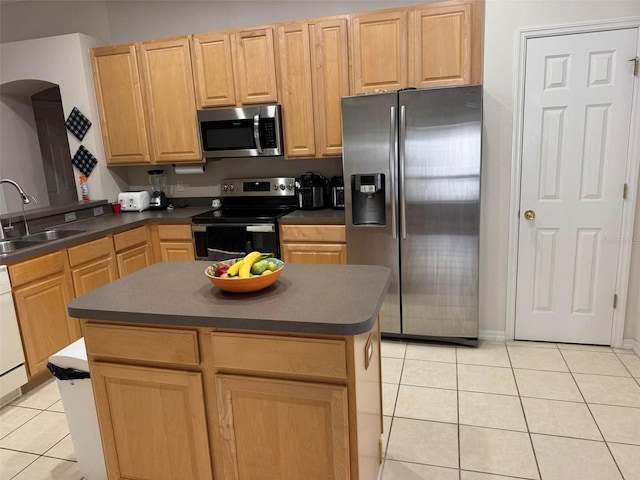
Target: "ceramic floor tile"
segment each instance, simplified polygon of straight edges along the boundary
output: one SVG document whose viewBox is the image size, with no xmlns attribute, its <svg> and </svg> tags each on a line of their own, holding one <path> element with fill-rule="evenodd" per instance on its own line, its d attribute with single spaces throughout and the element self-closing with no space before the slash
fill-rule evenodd
<svg viewBox="0 0 640 480">
<path fill-rule="evenodd" d="M 458 468 L 458 426 L 451 424 L 399 418 L 394 418 L 387 450 L 387 460 L 405 461 L 454 468 Z"/>
<path fill-rule="evenodd" d="M 410 344 L 407 346 L 406 359 L 422 360 L 442 362 L 455 363 L 456 361 L 456 346 L 439 346 L 428 344 Z"/>
<path fill-rule="evenodd" d="M 609 443 L 608 446 L 623 475 L 626 480 L 640 479 L 640 446 Z"/>
<path fill-rule="evenodd" d="M 407 347 L 407 343 L 403 341 L 383 340 L 381 342 L 381 357 L 400 358 L 404 358 L 406 349 Z"/>
<path fill-rule="evenodd" d="M 461 469 L 501 475 L 513 476 L 530 479 L 538 479 L 539 477 L 534 456 L 529 437 L 527 433 L 460 425 L 460 465 Z"/>
<path fill-rule="evenodd" d="M 65 460 L 77 461 L 74 448 L 71 437 L 72 436 L 68 435 L 50 449 L 44 453 L 45 456 L 52 457 Z"/>
<path fill-rule="evenodd" d="M 524 397 L 530 397 L 581 402 L 583 398 L 571 374 L 570 373 L 534 370 L 518 369 L 514 369 L 515 376 L 520 395 Z"/>
<path fill-rule="evenodd" d="M 40 457 L 16 476 L 13 480 L 80 480 L 81 478 L 77 463 L 63 460 L 45 457 Z"/>
<path fill-rule="evenodd" d="M 57 412 L 44 411 L 0 440 L 0 448 L 10 448 L 30 453 L 41 454 L 49 449 L 61 440 L 69 433 L 65 415 Z"/>
<path fill-rule="evenodd" d="M 401 380 L 402 384 L 418 386 L 452 389 L 456 389 L 457 384 L 456 379 L 456 365 L 449 363 L 412 360 L 407 359 L 405 362 Z"/>
<path fill-rule="evenodd" d="M 382 365 L 382 381 L 386 383 L 393 383 L 398 384 L 401 376 L 404 360 L 395 358 L 382 357 L 381 361 Z"/>
<path fill-rule="evenodd" d="M 568 369 L 559 350 L 524 347 L 508 346 L 509 354 L 513 368 L 517 368 L 538 370 L 568 372 Z"/>
<path fill-rule="evenodd" d="M 633 407 L 640 407 L 640 386 L 632 378 L 597 375 L 581 374 L 574 374 L 575 379 L 587 403 L 593 403 L 613 405 Z"/>
<path fill-rule="evenodd" d="M 38 458 L 38 456 L 36 455 L 4 449 L 0 449 L 0 480 L 8 480 L 14 477 L 18 473 Z"/>
<path fill-rule="evenodd" d="M 386 449 L 388 444 L 388 440 L 392 426 L 392 423 L 393 417 L 389 416 L 384 416 L 383 419 L 383 431 L 382 435 L 383 447 L 383 451 L 386 455 Z"/>
<path fill-rule="evenodd" d="M 567 364 L 573 373 L 580 373 L 619 376 L 630 376 L 629 372 L 618 358 L 618 356 L 612 352 L 608 353 L 581 351 L 576 350 L 572 351 L 564 350 L 562 353 Z"/>
<path fill-rule="evenodd" d="M 623 480 L 604 442 L 533 434 L 532 439 L 541 474 L 543 479 L 616 480 Z"/>
<path fill-rule="evenodd" d="M 527 429 L 519 397 L 502 395 L 460 391 L 459 399 L 460 424 L 485 427 L 522 431 L 526 432 Z"/>
<path fill-rule="evenodd" d="M 42 412 L 36 409 L 32 409 L 8 405 L 0 409 L 0 439 L 4 437 L 40 413 Z"/>
<path fill-rule="evenodd" d="M 461 365 L 458 365 L 458 376 L 459 390 L 512 395 L 518 395 L 512 369 L 508 368 L 470 365 Z"/>
<path fill-rule="evenodd" d="M 558 343 L 557 345 L 560 350 L 579 350 L 583 351 L 604 352 L 609 353 L 613 352 L 612 348 L 608 346 L 589 345 L 577 344 L 568 344 Z"/>
<path fill-rule="evenodd" d="M 459 364 L 466 364 L 490 366 L 507 367 L 511 366 L 506 348 L 503 342 L 498 343 L 484 342 L 481 341 L 477 348 L 461 346 L 457 346 L 457 360 Z"/>
<path fill-rule="evenodd" d="M 426 479 L 433 480 L 459 480 L 459 474 L 457 469 L 445 468 L 406 462 L 401 462 L 390 460 L 386 460 L 382 480 L 422 480 Z"/>
<path fill-rule="evenodd" d="M 498 475 L 475 472 L 462 470 L 460 473 L 460 479 L 463 480 L 514 480 L 514 477 L 509 477 Z"/>
<path fill-rule="evenodd" d="M 640 409 L 636 408 L 613 406 L 593 404 L 589 407 L 604 437 L 607 442 L 613 442 L 640 445 Z"/>
<path fill-rule="evenodd" d="M 53 378 L 11 402 L 12 405 L 39 409 L 44 410 L 60 400 L 60 394 L 55 380 Z"/>
<path fill-rule="evenodd" d="M 538 348 L 557 349 L 557 345 L 555 343 L 538 341 L 527 341 L 513 340 L 511 341 L 507 341 L 506 344 L 508 346 L 525 347 Z"/>
<path fill-rule="evenodd" d="M 529 432 L 594 440 L 603 440 L 586 404 L 562 401 L 531 398 L 521 398 L 528 424 Z"/>
<path fill-rule="evenodd" d="M 398 384 L 382 383 L 383 405 L 383 415 L 392 416 L 395 408 L 398 390 Z"/>
<path fill-rule="evenodd" d="M 397 417 L 453 423 L 457 423 L 458 417 L 457 392 L 453 390 L 440 389 L 436 388 L 418 387 L 406 385 L 400 385 L 395 415 Z"/>
<path fill-rule="evenodd" d="M 47 408 L 47 410 L 52 411 L 60 412 L 61 413 L 65 413 L 64 407 L 62 401 L 63 400 L 60 400 Z"/>
<path fill-rule="evenodd" d="M 622 354 L 617 356 L 634 377 L 640 378 L 640 357 L 636 356 L 635 354 L 631 355 L 624 355 Z"/>
</svg>

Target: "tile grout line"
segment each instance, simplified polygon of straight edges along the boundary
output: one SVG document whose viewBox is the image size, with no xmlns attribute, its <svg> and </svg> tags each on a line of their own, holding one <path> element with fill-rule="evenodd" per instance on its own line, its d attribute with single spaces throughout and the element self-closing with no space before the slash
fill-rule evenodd
<svg viewBox="0 0 640 480">
<path fill-rule="evenodd" d="M 460 416 L 460 403 L 459 390 L 458 367 L 458 347 L 456 346 L 454 350 L 455 363 L 456 377 L 456 396 L 457 418 L 457 430 L 458 462 L 458 476 L 459 480 L 462 480 L 462 470 L 461 466 L 462 462 L 461 453 L 461 445 Z"/>
</svg>

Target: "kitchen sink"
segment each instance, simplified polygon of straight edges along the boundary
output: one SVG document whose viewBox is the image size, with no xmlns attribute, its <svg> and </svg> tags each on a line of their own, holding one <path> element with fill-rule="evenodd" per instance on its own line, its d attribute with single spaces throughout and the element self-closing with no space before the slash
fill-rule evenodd
<svg viewBox="0 0 640 480">
<path fill-rule="evenodd" d="M 76 235 L 84 232 L 84 230 L 48 230 L 30 235 L 21 238 L 21 240 L 32 242 L 44 242 L 56 240 Z"/>
<path fill-rule="evenodd" d="M 4 240 L 0 242 L 0 255 L 5 255 L 17 250 L 24 248 L 31 247 L 38 245 L 38 242 L 29 241 L 21 240 Z"/>
</svg>

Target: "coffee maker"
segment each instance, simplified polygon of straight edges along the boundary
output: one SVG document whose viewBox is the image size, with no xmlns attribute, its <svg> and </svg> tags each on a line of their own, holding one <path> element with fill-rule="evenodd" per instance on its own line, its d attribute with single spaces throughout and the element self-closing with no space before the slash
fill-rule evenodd
<svg viewBox="0 0 640 480">
<path fill-rule="evenodd" d="M 164 172 L 161 168 L 157 170 L 150 170 L 147 172 L 149 176 L 149 182 L 152 188 L 152 191 L 149 208 L 152 210 L 160 210 L 167 209 L 168 204 L 166 196 L 164 192 L 165 185 L 165 179 Z"/>
</svg>

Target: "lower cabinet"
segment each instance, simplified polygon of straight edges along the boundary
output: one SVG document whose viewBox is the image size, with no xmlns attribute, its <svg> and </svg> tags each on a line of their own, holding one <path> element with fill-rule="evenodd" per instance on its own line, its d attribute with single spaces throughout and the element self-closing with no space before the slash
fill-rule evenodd
<svg viewBox="0 0 640 480">
<path fill-rule="evenodd" d="M 349 434 L 347 386 L 330 385 L 234 375 L 216 375 L 216 386 L 219 429 L 223 432 L 222 459 L 225 479 L 253 480 L 310 479 L 350 479 L 349 448 Z"/>
<path fill-rule="evenodd" d="M 160 368 L 104 363 L 91 364 L 91 373 L 98 411 L 107 467 L 110 479 L 169 480 L 179 479 L 212 480 L 211 463 L 201 373 Z"/>
<path fill-rule="evenodd" d="M 149 237 L 147 227 L 143 226 L 113 235 L 113 239 L 119 276 L 123 277 L 153 264 L 152 253 L 149 243 Z"/>
<path fill-rule="evenodd" d="M 192 236 L 191 224 L 154 224 L 150 226 L 152 241 L 156 249 L 155 257 L 157 262 L 164 261 L 191 261 L 195 260 L 195 255 Z"/>
<path fill-rule="evenodd" d="M 315 264 L 347 264 L 345 225 L 280 225 L 280 233 L 281 248 L 283 260 L 288 263 Z"/>
<path fill-rule="evenodd" d="M 68 248 L 67 251 L 75 293 L 76 297 L 88 293 L 117 279 L 118 275 L 111 236 L 106 237 Z"/>
</svg>

